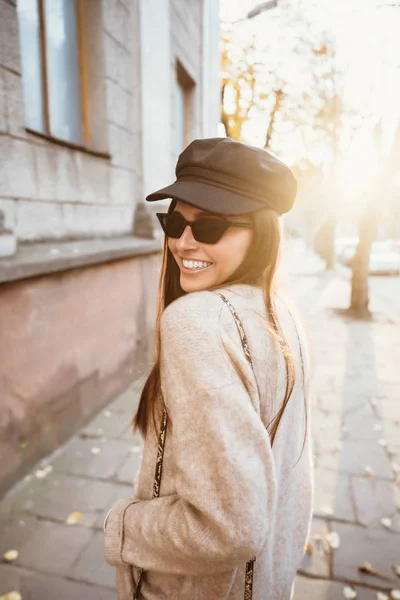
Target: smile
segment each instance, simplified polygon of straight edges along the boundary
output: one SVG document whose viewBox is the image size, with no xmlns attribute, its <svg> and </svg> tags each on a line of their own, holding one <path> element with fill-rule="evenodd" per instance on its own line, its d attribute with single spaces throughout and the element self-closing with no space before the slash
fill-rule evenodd
<svg viewBox="0 0 400 600">
<path fill-rule="evenodd" d="M 204 261 L 186 260 L 182 259 L 182 263 L 185 270 L 194 271 L 198 271 L 206 269 L 210 267 L 214 263 Z"/>
</svg>

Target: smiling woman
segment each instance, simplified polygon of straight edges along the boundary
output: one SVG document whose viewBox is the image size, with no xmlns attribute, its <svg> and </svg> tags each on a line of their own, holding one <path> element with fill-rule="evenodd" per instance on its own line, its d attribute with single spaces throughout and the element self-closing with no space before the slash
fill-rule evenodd
<svg viewBox="0 0 400 600">
<path fill-rule="evenodd" d="M 172 216 L 178 216 L 184 224 L 184 230 L 178 238 L 169 234 L 168 247 L 180 269 L 180 284 L 185 293 L 214 288 L 228 280 L 238 268 L 243 261 L 250 245 L 252 235 L 251 226 L 251 221 L 248 216 L 244 224 L 245 217 L 237 216 L 231 216 L 229 220 L 208 213 L 186 203 L 178 201 L 173 209 Z M 215 229 L 220 229 L 221 235 L 215 242 L 201 243 L 198 238 L 207 240 L 207 231 L 211 231 L 211 239 L 215 239 Z M 196 236 L 196 227 L 199 223 L 201 227 Z M 166 232 L 168 236 L 168 227 L 166 222 Z M 185 225 L 185 221 L 192 225 Z"/>
<path fill-rule="evenodd" d="M 289 168 L 265 151 L 223 138 L 193 141 L 178 159 L 176 183 L 149 196 L 148 200 L 172 198 L 168 213 L 158 215 L 165 237 L 156 332 L 156 361 L 146 382 L 133 423 L 145 439 L 143 458 L 134 499 L 120 501 L 110 512 L 105 527 L 105 554 L 108 562 L 117 567 L 118 600 L 173 598 L 217 598 L 221 600 L 287 600 L 291 597 L 294 576 L 302 558 L 311 516 L 311 448 L 309 431 L 308 362 L 303 332 L 284 302 L 276 295 L 275 278 L 280 246 L 279 215 L 292 207 L 297 185 Z"/>
</svg>

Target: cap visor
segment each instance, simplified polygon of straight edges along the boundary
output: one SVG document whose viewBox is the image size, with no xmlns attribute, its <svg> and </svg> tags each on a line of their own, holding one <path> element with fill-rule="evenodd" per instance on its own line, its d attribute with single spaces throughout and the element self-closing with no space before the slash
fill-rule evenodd
<svg viewBox="0 0 400 600">
<path fill-rule="evenodd" d="M 240 214 L 249 213 L 259 209 L 265 207 L 265 204 L 245 197 L 222 188 L 217 187 L 193 180 L 178 180 L 172 184 L 147 196 L 146 200 L 150 202 L 169 198 L 181 201 L 201 209 L 221 214 L 233 215 Z"/>
</svg>

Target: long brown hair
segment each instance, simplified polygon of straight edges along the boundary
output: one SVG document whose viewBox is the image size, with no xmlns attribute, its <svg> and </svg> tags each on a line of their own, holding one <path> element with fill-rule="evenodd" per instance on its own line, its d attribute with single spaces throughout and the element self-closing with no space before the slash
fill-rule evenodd
<svg viewBox="0 0 400 600">
<path fill-rule="evenodd" d="M 242 263 L 233 275 L 219 287 L 229 284 L 246 284 L 261 287 L 263 294 L 269 328 L 272 332 L 278 344 L 285 363 L 286 377 L 286 388 L 283 402 L 281 407 L 268 426 L 268 430 L 272 446 L 287 403 L 293 391 L 296 379 L 296 371 L 292 353 L 280 327 L 274 300 L 276 294 L 275 277 L 280 254 L 281 240 L 281 230 L 277 213 L 269 209 L 263 209 L 250 215 L 252 220 L 253 228 L 252 240 L 248 251 Z M 160 368 L 160 322 L 161 316 L 166 307 L 178 298 L 186 294 L 180 285 L 180 270 L 173 256 L 168 247 L 168 241 L 165 237 L 159 286 L 155 334 L 155 363 L 147 379 L 142 392 L 137 412 L 132 421 L 133 427 L 146 438 L 151 422 L 156 428 L 157 406 L 160 399 L 163 406 L 161 387 Z M 306 398 L 304 398 L 306 421 L 306 427 L 303 448 L 305 444 L 307 428 L 307 413 Z M 173 212 L 176 205 L 176 201 L 172 201 L 168 211 Z"/>
</svg>

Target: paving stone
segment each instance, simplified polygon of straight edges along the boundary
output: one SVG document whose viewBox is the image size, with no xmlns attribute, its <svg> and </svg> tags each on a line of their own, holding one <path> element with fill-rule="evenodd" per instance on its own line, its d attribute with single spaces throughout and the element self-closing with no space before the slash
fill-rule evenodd
<svg viewBox="0 0 400 600">
<path fill-rule="evenodd" d="M 108 482 L 85 479 L 57 472 L 53 472 L 44 479 L 40 480 L 34 477 L 30 482 L 10 495 L 8 502 L 11 514 L 29 512 L 44 518 L 64 521 L 71 512 L 77 511 L 82 513 L 82 525 L 92 526 L 114 498 L 118 484 Z"/>
<path fill-rule="evenodd" d="M 380 392 L 382 396 L 386 401 L 391 402 L 396 402 L 398 407 L 400 396 L 400 392 L 398 382 L 393 383 L 389 383 L 381 382 L 381 387 Z"/>
<path fill-rule="evenodd" d="M 124 462 L 118 470 L 116 474 L 116 479 L 124 483 L 130 483 L 133 485 L 138 474 L 141 461 L 142 457 L 142 452 L 135 452 L 126 458 Z M 139 446 L 133 446 L 133 448 L 139 448 Z"/>
<path fill-rule="evenodd" d="M 387 448 L 391 463 L 392 462 L 394 462 L 400 465 L 400 443 L 398 444 L 388 444 Z"/>
<path fill-rule="evenodd" d="M 400 443 L 400 424 L 396 424 L 392 421 L 383 421 L 382 437 L 387 441 L 388 445 L 395 445 Z"/>
<path fill-rule="evenodd" d="M 98 517 L 95 523 L 95 527 L 99 528 L 103 531 L 104 521 L 106 516 L 112 506 L 117 503 L 118 500 L 123 499 L 127 499 L 132 497 L 134 492 L 133 484 L 126 485 L 119 483 L 113 484 L 114 488 L 114 493 L 112 497 L 107 504 L 107 505 L 100 515 Z"/>
<path fill-rule="evenodd" d="M 397 509 L 400 505 L 400 490 L 394 483 L 382 480 L 352 477 L 351 480 L 351 485 L 357 513 L 357 520 L 363 525 L 379 525 L 380 519 L 384 517 L 388 517 L 392 518 L 392 529 L 400 532 L 400 513 Z"/>
<path fill-rule="evenodd" d="M 340 382 L 338 382 L 338 391 L 334 393 L 320 393 L 319 395 L 318 404 L 321 410 L 331 412 L 336 412 L 343 414 L 356 409 L 368 406 L 368 399 L 367 395 L 354 394 L 350 393 L 345 393 L 340 388 Z"/>
<path fill-rule="evenodd" d="M 336 440 L 341 438 L 342 434 L 342 416 L 338 413 L 319 410 L 314 410 L 312 413 L 312 430 L 314 442 L 317 440 Z"/>
<path fill-rule="evenodd" d="M 129 414 L 129 417 L 133 416 L 133 415 L 137 408 L 139 400 L 139 396 L 141 388 L 141 384 L 142 380 L 139 380 L 135 385 L 130 387 L 124 392 L 115 400 L 109 405 L 109 408 L 115 408 L 121 409 L 125 412 Z"/>
<path fill-rule="evenodd" d="M 19 568 L 15 566 L 0 565 L 0 595 L 15 590 L 20 592 L 23 600 L 72 600 L 116 600 L 116 594 L 114 590 L 69 580 L 58 576 L 38 573 L 23 568 Z"/>
<path fill-rule="evenodd" d="M 128 425 L 127 429 L 121 434 L 120 439 L 125 439 L 131 442 L 135 445 L 143 445 L 143 439 L 140 434 L 141 433 L 135 432 L 134 432 L 131 425 Z"/>
<path fill-rule="evenodd" d="M 83 434 L 97 436 L 117 437 L 117 438 L 125 432 L 129 426 L 130 416 L 125 412 L 117 412 L 114 410 L 109 410 L 113 407 L 107 407 L 105 410 L 101 411 L 93 421 L 83 430 Z"/>
<path fill-rule="evenodd" d="M 110 587 L 115 586 L 115 568 L 108 565 L 104 560 L 104 537 L 103 532 L 97 532 L 93 537 L 88 545 L 75 564 L 72 571 L 72 577 L 81 581 L 85 581 L 95 583 L 99 585 Z"/>
<path fill-rule="evenodd" d="M 386 530 L 382 527 L 371 527 L 367 528 L 355 525 L 340 523 L 333 523 L 331 525 L 340 536 L 340 545 L 333 555 L 333 572 L 334 578 L 361 583 L 374 586 L 381 586 L 386 589 L 397 587 L 399 580 L 394 573 L 390 565 L 400 563 L 400 535 Z M 374 568 L 387 576 L 391 581 L 384 581 L 370 575 L 359 572 L 358 568 L 366 561 L 370 562 Z"/>
<path fill-rule="evenodd" d="M 371 408 L 370 411 L 361 410 L 357 410 L 344 416 L 344 424 L 347 429 L 346 438 L 353 441 L 365 441 L 376 442 L 384 436 L 383 430 L 384 425 L 373 413 Z M 376 429 L 378 427 L 381 429 Z"/>
<path fill-rule="evenodd" d="M 37 519 L 31 515 L 7 515 L 5 514 L 0 517 L 0 557 L 7 551 L 13 549 L 19 550 L 34 534 L 39 525 L 39 523 Z"/>
<path fill-rule="evenodd" d="M 70 574 L 73 564 L 89 542 L 92 536 L 92 531 L 84 527 L 78 526 L 73 526 L 45 521 L 38 521 L 30 536 L 19 544 L 15 549 L 19 551 L 18 565 L 24 566 L 43 573 L 54 573 L 66 576 Z"/>
<path fill-rule="evenodd" d="M 355 403 L 360 396 L 368 397 L 377 395 L 379 391 L 379 382 L 374 369 L 365 364 L 365 359 L 360 363 L 360 368 L 357 374 L 350 377 L 346 375 L 341 387 L 343 397 L 345 401 L 344 404 L 349 407 Z"/>
<path fill-rule="evenodd" d="M 80 475 L 101 479 L 108 479 L 112 478 L 124 460 L 129 455 L 131 445 L 127 440 L 105 439 L 102 443 L 98 440 L 88 439 L 75 439 L 56 457 L 50 462 L 55 469 L 69 474 Z M 96 454 L 91 453 L 93 448 L 97 448 L 101 451 Z"/>
<path fill-rule="evenodd" d="M 384 399 L 385 398 L 375 398 L 376 405 L 375 403 L 374 409 L 379 417 L 383 420 L 388 421 L 397 419 L 400 420 L 400 396 L 397 402 Z"/>
<path fill-rule="evenodd" d="M 294 594 L 292 600 L 344 600 L 343 590 L 346 586 L 346 583 L 340 583 L 309 578 L 298 575 L 295 580 Z M 354 588 L 357 593 L 356 600 L 377 600 L 377 595 L 376 591 L 355 586 Z"/>
<path fill-rule="evenodd" d="M 325 452 L 318 457 L 318 463 L 319 467 L 356 475 L 363 475 L 365 472 L 365 466 L 369 464 L 375 472 L 377 477 L 392 479 L 392 473 L 389 461 L 384 449 L 378 443 L 364 442 L 358 442 L 343 440 L 340 451 L 336 452 Z"/>
<path fill-rule="evenodd" d="M 302 572 L 312 576 L 329 577 L 329 558 L 324 551 L 322 544 L 316 538 L 320 536 L 325 537 L 329 530 L 327 523 L 322 520 L 314 518 L 312 522 L 310 534 L 307 542 L 312 543 L 313 551 L 311 555 L 305 554 L 300 568 Z"/>
<path fill-rule="evenodd" d="M 330 516 L 326 509 L 332 509 L 334 517 L 341 520 L 355 521 L 355 514 L 351 494 L 350 480 L 348 475 L 325 469 L 317 468 L 314 472 L 314 514 L 324 517 Z"/>
</svg>

